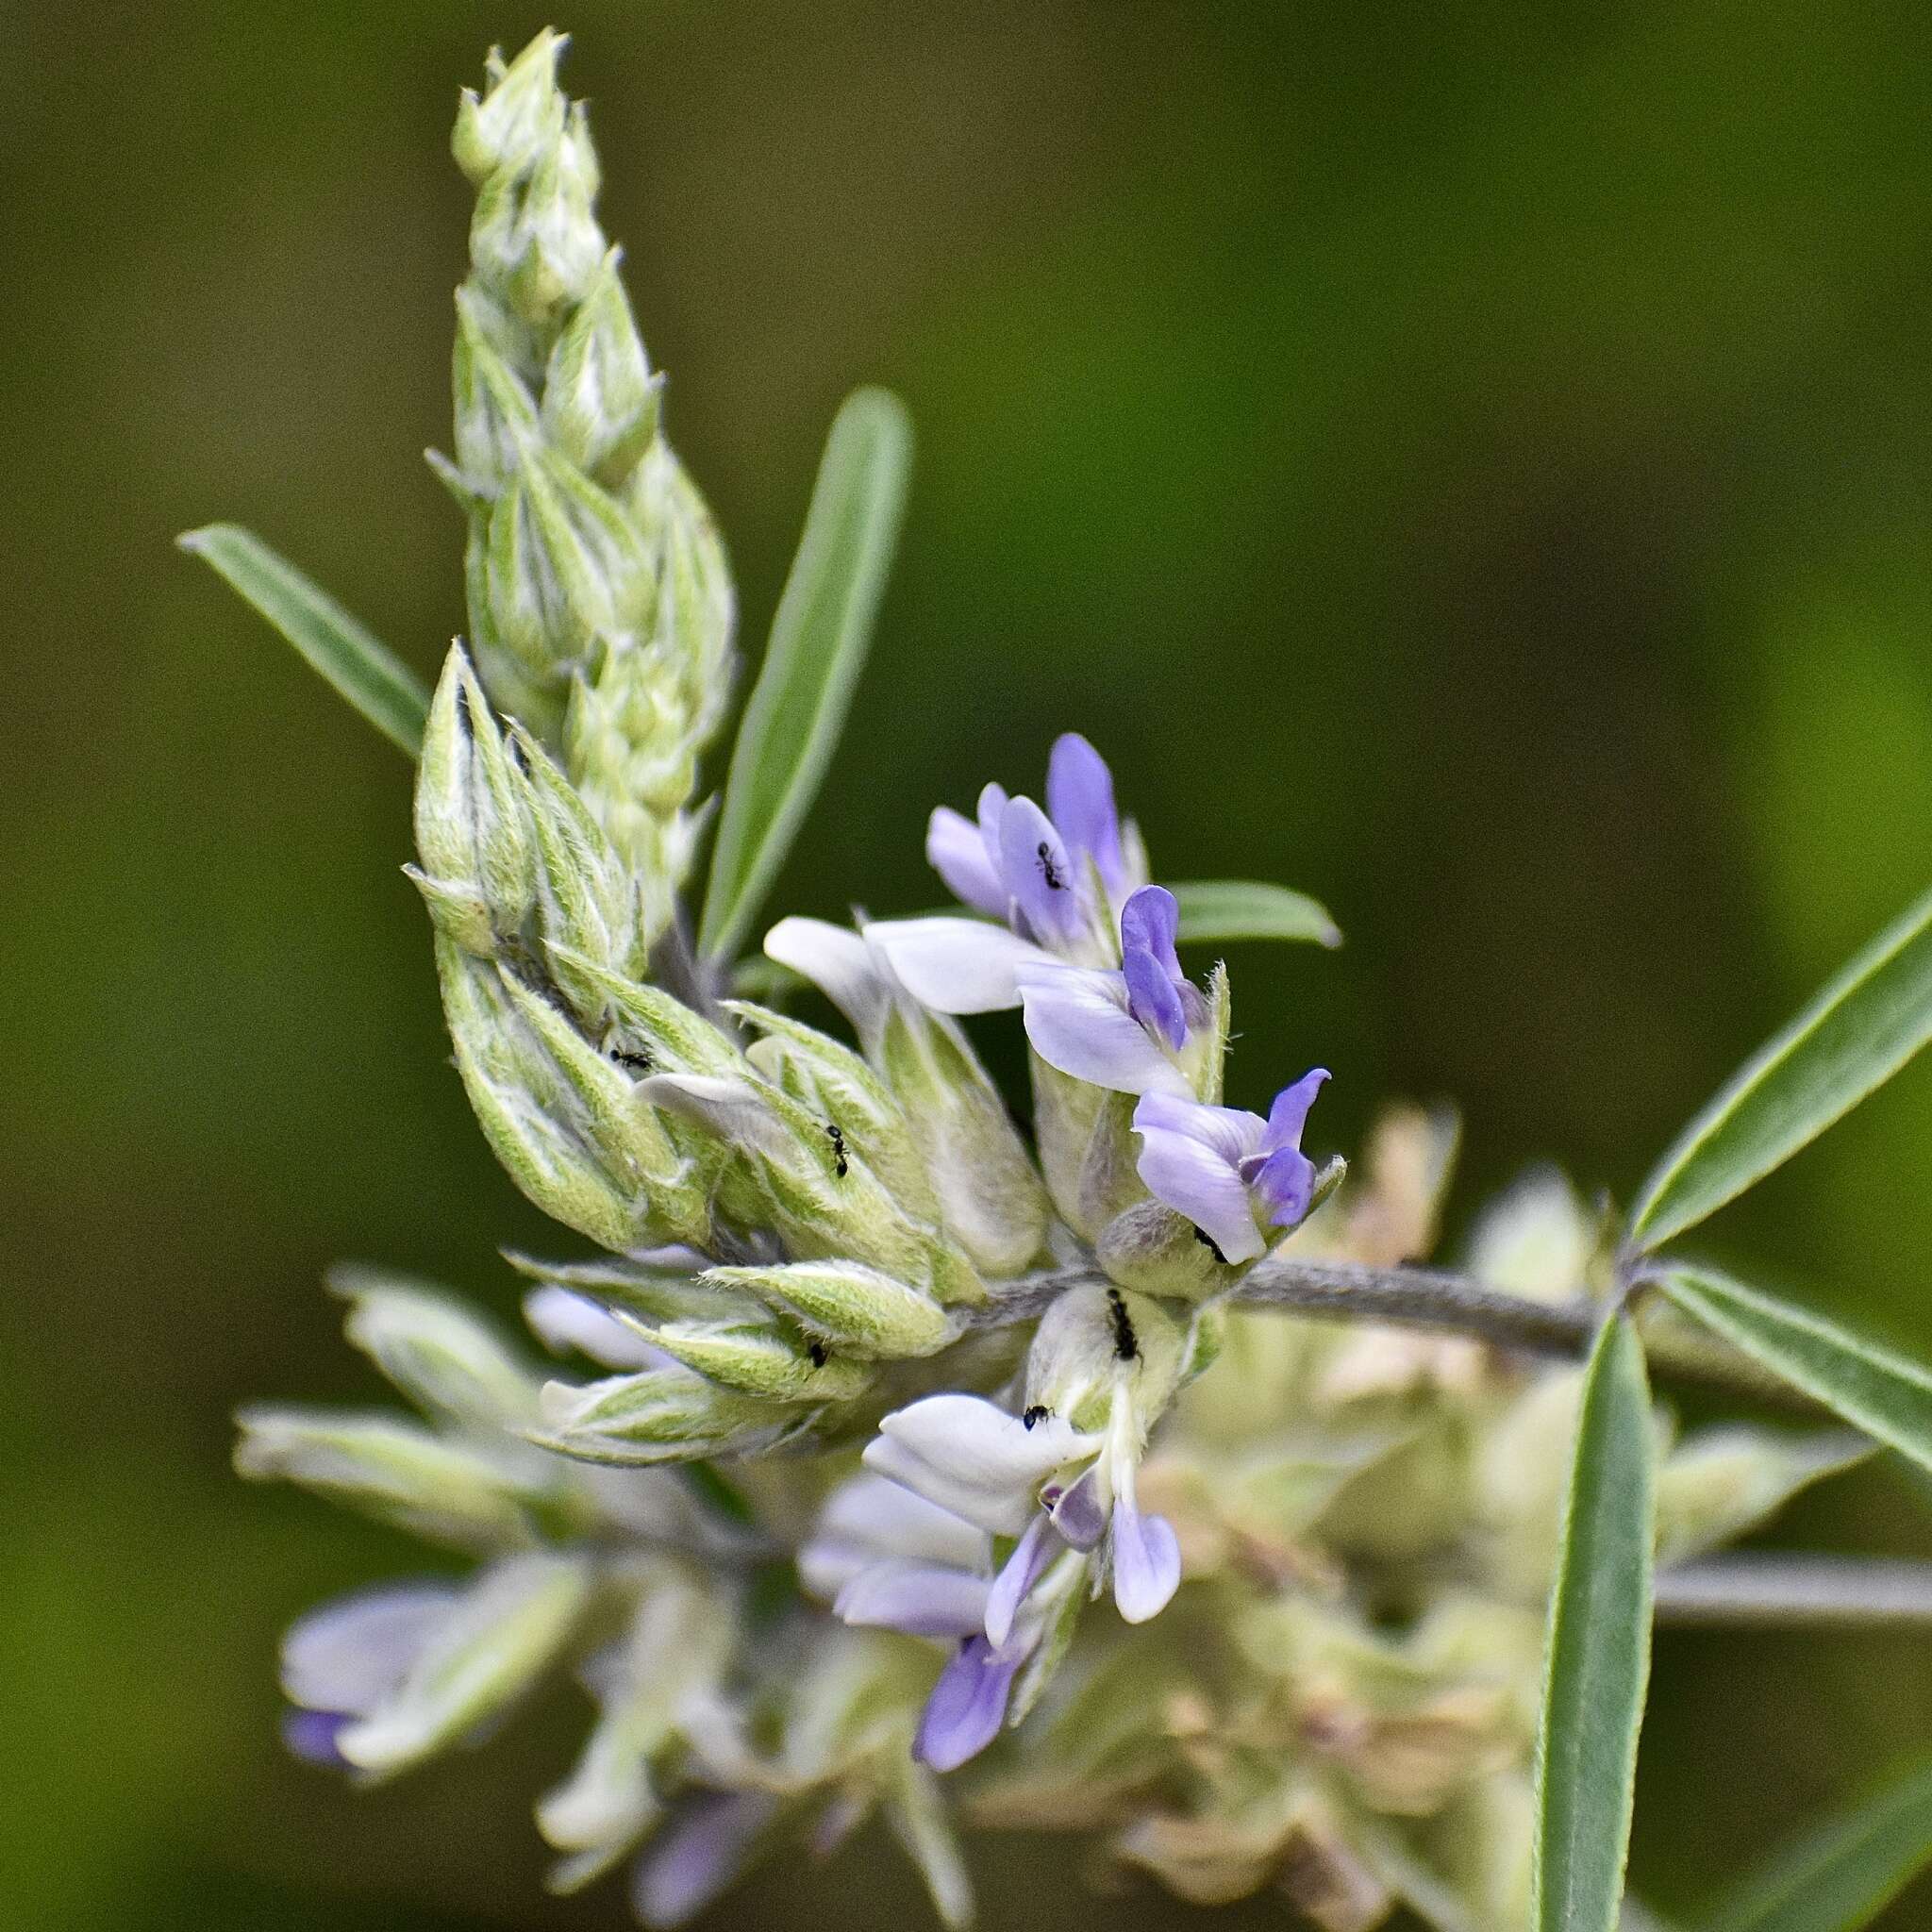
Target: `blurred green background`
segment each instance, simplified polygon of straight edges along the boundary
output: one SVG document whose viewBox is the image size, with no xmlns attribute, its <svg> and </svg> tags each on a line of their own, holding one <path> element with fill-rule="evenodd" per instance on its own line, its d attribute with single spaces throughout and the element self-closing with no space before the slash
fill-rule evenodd
<svg viewBox="0 0 1932 1932">
<path fill-rule="evenodd" d="M 789 909 L 924 907 L 923 814 L 991 777 L 1034 787 L 1052 735 L 1076 725 L 1105 747 L 1167 874 L 1275 876 L 1321 894 L 1350 935 L 1342 953 L 1238 952 L 1241 1101 L 1319 1058 L 1338 1071 L 1321 1124 L 1345 1147 L 1387 1094 L 1457 1097 L 1469 1126 L 1458 1208 L 1538 1154 L 1626 1196 L 1650 1157 L 1731 1066 L 1932 874 L 1932 25 L 1925 6 L 1716 0 L 1378 7 L 578 0 L 569 82 L 591 98 L 638 314 L 670 387 L 669 425 L 734 544 L 751 647 L 763 636 L 833 407 L 861 378 L 899 389 L 922 435 L 912 512 L 872 669 L 826 798 L 784 882 Z M 0 1923 L 38 1928 L 465 1928 L 624 1924 L 615 1887 L 569 1907 L 542 1900 L 528 1796 L 570 1754 L 570 1710 L 372 1800 L 283 1761 L 274 1738 L 275 1632 L 310 1600 L 420 1560 L 406 1541 L 228 1475 L 229 1410 L 245 1396 L 370 1397 L 318 1277 L 335 1257 L 391 1259 L 514 1303 L 496 1246 L 543 1234 L 490 1160 L 445 1062 L 421 907 L 405 879 L 408 771 L 170 538 L 217 515 L 253 523 L 428 671 L 461 621 L 458 518 L 416 453 L 447 438 L 447 341 L 469 201 L 444 146 L 458 86 L 544 21 L 523 7 L 326 0 L 302 6 L 0 7 L 0 408 L 9 769 L 0 829 Z M 1932 1645 L 1922 1640 L 1665 1638 L 1645 1744 L 1636 1856 L 1640 1882 L 1677 1905 L 1884 1758 L 1932 1737 Z M 1919 1067 L 1714 1227 L 1711 1244 L 1742 1266 L 1932 1352 L 1932 1068 Z M 741 1926 L 918 1924 L 924 1908 L 896 1861 L 858 1856 L 823 1871 L 772 1869 L 719 1919 Z M 1153 1893 L 1091 1901 L 1060 1845 L 979 1853 L 991 1924 L 1196 1924 Z M 1923 1551 L 1932 1518 L 1900 1477 L 1872 1471 L 1793 1511 L 1787 1536 Z M 1932 1924 L 1923 1892 L 1885 1924 Z"/>
</svg>

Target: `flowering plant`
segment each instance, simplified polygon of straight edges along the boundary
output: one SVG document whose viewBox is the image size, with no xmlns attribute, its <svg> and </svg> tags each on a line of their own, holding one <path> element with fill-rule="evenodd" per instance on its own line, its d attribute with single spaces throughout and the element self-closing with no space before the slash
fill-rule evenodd
<svg viewBox="0 0 1932 1932">
<path fill-rule="evenodd" d="M 415 850 L 457 1068 L 492 1150 L 528 1198 L 594 1253 L 512 1260 L 552 1374 L 444 1291 L 367 1271 L 339 1274 L 350 1338 L 418 1409 L 416 1419 L 264 1407 L 243 1414 L 237 1466 L 357 1506 L 476 1563 L 323 1606 L 289 1631 L 281 1663 L 292 1750 L 370 1782 L 480 1735 L 546 1679 L 573 1671 L 595 1713 L 576 1768 L 536 1809 L 562 1890 L 625 1864 L 644 1924 L 681 1924 L 772 1846 L 801 1838 L 824 1855 L 879 1812 L 954 1925 L 973 1908 L 956 1824 L 1059 1828 L 1200 1904 L 1275 1890 L 1327 1932 L 1367 1932 L 1405 1905 L 1444 1932 L 1637 1924 L 1622 1881 L 1653 1619 L 1925 1616 L 1932 1591 L 1896 1566 L 1712 1557 L 1799 1490 L 1884 1447 L 1932 1467 L 1932 1375 L 1677 1253 L 1672 1243 L 1824 1128 L 1932 1038 L 1932 901 L 1879 938 L 1689 1128 L 1626 1213 L 1587 1207 L 1555 1170 L 1535 1169 L 1484 1212 L 1456 1270 L 1427 1267 L 1457 1135 L 1449 1114 L 1391 1108 L 1355 1167 L 1304 1150 L 1325 1067 L 1282 1080 L 1265 1115 L 1225 1105 L 1229 974 L 1187 970 L 1220 941 L 1337 941 L 1324 908 L 1278 885 L 1162 881 L 1098 751 L 1074 732 L 1054 743 L 1041 803 L 995 784 L 930 816 L 925 851 L 961 910 L 911 919 L 779 920 L 741 957 L 825 771 L 864 653 L 903 499 L 909 437 L 896 403 L 862 391 L 841 412 L 719 799 L 694 802 L 731 693 L 737 607 L 724 547 L 663 428 L 660 392 L 596 212 L 597 159 L 548 31 L 461 102 L 454 153 L 476 191 L 470 276 L 457 294 L 454 455 L 430 458 L 465 518 L 468 625 L 430 694 L 362 626 L 245 530 L 218 525 L 185 538 L 416 761 Z M 1890 1835 L 1855 1824 L 1732 1907 L 1732 1926 L 1860 1924 L 1932 1847 L 1924 1775 L 1878 1800 Z M 1023 1130 L 958 1021 L 1019 1008 L 1032 1103 Z M 1680 1432 L 1649 1371 L 1796 1414 Z M 843 1017 L 851 1042 L 793 1014 L 813 988 Z"/>
</svg>

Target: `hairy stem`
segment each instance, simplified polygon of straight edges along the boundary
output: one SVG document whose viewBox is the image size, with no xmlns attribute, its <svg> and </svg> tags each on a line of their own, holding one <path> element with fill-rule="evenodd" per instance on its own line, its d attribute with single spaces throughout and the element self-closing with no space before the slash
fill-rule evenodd
<svg viewBox="0 0 1932 1932">
<path fill-rule="evenodd" d="M 1733 1556 L 1694 1560 L 1659 1571 L 1654 1584 L 1657 1621 L 1678 1625 L 1844 1626 L 1932 1624 L 1932 1563 L 1904 1559 L 1866 1559 L 1777 1554 Z"/>
<path fill-rule="evenodd" d="M 1607 1309 L 1601 1304 L 1581 1300 L 1553 1306 L 1512 1295 L 1451 1271 L 1413 1266 L 1381 1267 L 1277 1256 L 1259 1260 L 1232 1290 L 1231 1302 L 1286 1308 L 1327 1319 L 1378 1322 L 1463 1335 L 1520 1353 L 1574 1359 L 1586 1356 Z M 1815 1412 L 1816 1407 L 1718 1339 L 1667 1319 L 1640 1324 L 1651 1369 L 1659 1376 L 1718 1389 L 1762 1402 Z M 979 1318 L 993 1326 L 1037 1318 L 1064 1288 L 1100 1279 L 1091 1270 L 1075 1267 L 1035 1275 L 996 1292 Z"/>
</svg>

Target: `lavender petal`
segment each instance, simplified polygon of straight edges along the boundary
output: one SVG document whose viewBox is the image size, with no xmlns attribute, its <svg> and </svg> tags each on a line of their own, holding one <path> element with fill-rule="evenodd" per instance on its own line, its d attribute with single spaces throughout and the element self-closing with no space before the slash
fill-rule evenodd
<svg viewBox="0 0 1932 1932">
<path fill-rule="evenodd" d="M 1125 882 L 1119 820 L 1110 771 L 1091 743 L 1078 733 L 1065 733 L 1057 740 L 1050 754 L 1046 791 L 1049 816 L 1071 848 L 1092 858 L 1110 894 L 1120 895 Z"/>
<path fill-rule="evenodd" d="M 1239 1173 L 1210 1146 L 1186 1133 L 1144 1124 L 1149 1102 L 1163 1096 L 1149 1095 L 1136 1110 L 1135 1123 L 1144 1143 L 1136 1167 L 1141 1180 L 1156 1197 L 1192 1223 L 1211 1239 L 1228 1262 L 1256 1259 L 1265 1249 L 1255 1224 L 1248 1191 Z"/>
<path fill-rule="evenodd" d="M 1307 1216 L 1312 1199 L 1315 1173 L 1312 1162 L 1296 1148 L 1284 1146 L 1265 1157 L 1250 1178 L 1251 1191 L 1266 1208 L 1271 1224 L 1288 1229 L 1297 1225 Z"/>
<path fill-rule="evenodd" d="M 958 901 L 1003 921 L 1007 911 L 1007 892 L 977 825 L 948 807 L 939 807 L 930 815 L 925 848 L 928 861 Z"/>
<path fill-rule="evenodd" d="M 1099 1543 L 1108 1524 L 1103 1495 L 1103 1480 L 1099 1462 L 1095 1462 L 1065 1491 L 1053 1507 L 1054 1524 L 1061 1538 L 1078 1551 L 1090 1551 Z"/>
<path fill-rule="evenodd" d="M 1075 863 L 1059 833 L 1033 800 L 1022 796 L 1008 800 L 1000 818 L 1001 871 L 1005 887 L 1019 913 L 1020 924 L 1032 938 L 1045 945 L 1071 941 L 1081 931 L 1082 913 Z"/>
<path fill-rule="evenodd" d="M 307 1709 L 354 1718 L 365 1717 L 395 1690 L 428 1641 L 458 1602 L 458 1591 L 445 1584 L 425 1582 L 376 1588 L 332 1599 L 303 1615 L 283 1636 L 280 1663 L 281 1685 L 291 1702 Z"/>
<path fill-rule="evenodd" d="M 1172 892 L 1158 886 L 1148 886 L 1132 892 L 1121 913 L 1121 934 L 1124 950 L 1147 953 L 1171 981 L 1183 978 L 1176 950 L 1178 931 L 1178 903 Z"/>
<path fill-rule="evenodd" d="M 283 1711 L 280 1729 L 284 1744 L 292 1756 L 306 1762 L 328 1769 L 346 1772 L 353 1769 L 338 1748 L 337 1740 L 343 1729 L 357 1720 L 349 1714 L 291 1707 Z"/>
<path fill-rule="evenodd" d="M 1003 1722 L 1014 1676 L 1022 1659 L 1002 1660 L 983 1634 L 968 1639 L 947 1662 L 929 1697 L 921 1719 L 913 1748 L 915 1757 L 939 1772 L 952 1771 L 966 1762 L 994 1740 Z"/>
<path fill-rule="evenodd" d="M 870 1567 L 849 1580 L 840 1591 L 833 1605 L 834 1613 L 847 1625 L 894 1629 L 909 1635 L 961 1638 L 979 1632 L 988 1615 L 990 1585 L 986 1577 L 942 1567 L 908 1562 L 885 1562 Z"/>
<path fill-rule="evenodd" d="M 889 1478 L 867 1471 L 841 1483 L 827 1499 L 797 1558 L 801 1580 L 809 1593 L 830 1602 L 854 1576 L 878 1563 L 898 1559 L 973 1573 L 985 1568 L 991 1552 L 987 1533 Z"/>
<path fill-rule="evenodd" d="M 1148 951 L 1130 947 L 1124 952 L 1122 974 L 1127 991 L 1128 1012 L 1141 1028 L 1164 1038 L 1171 1048 L 1177 1051 L 1186 1043 L 1188 1024 L 1181 991 Z"/>
<path fill-rule="evenodd" d="M 1267 1124 L 1260 1117 L 1247 1111 L 1203 1104 L 1185 1096 L 1153 1092 L 1141 1100 L 1132 1122 L 1136 1131 L 1162 1130 L 1197 1141 L 1230 1168 L 1261 1149 Z"/>
<path fill-rule="evenodd" d="M 1277 1094 L 1271 1108 L 1263 1147 L 1269 1153 L 1282 1147 L 1298 1147 L 1307 1114 L 1322 1087 L 1331 1076 L 1326 1069 L 1317 1067 Z"/>
<path fill-rule="evenodd" d="M 991 1587 L 984 1603 L 983 1628 L 988 1641 L 997 1649 L 1007 1645 L 1016 1614 L 1057 1551 L 1058 1541 L 1050 1517 L 1043 1511 L 1036 1514 Z"/>
<path fill-rule="evenodd" d="M 739 1875 L 757 1838 L 775 1814 L 777 1799 L 764 1792 L 707 1792 L 691 1801 L 640 1858 L 633 1879 L 632 1899 L 637 1915 L 647 1927 L 668 1929 L 686 1924 L 703 1910 Z"/>
<path fill-rule="evenodd" d="M 1178 1540 L 1171 1524 L 1160 1515 L 1141 1515 L 1132 1502 L 1124 1496 L 1116 1502 L 1113 1516 L 1112 1555 L 1115 1602 L 1123 1618 L 1131 1624 L 1149 1621 L 1167 1606 L 1177 1589 L 1181 1574 Z"/>
</svg>

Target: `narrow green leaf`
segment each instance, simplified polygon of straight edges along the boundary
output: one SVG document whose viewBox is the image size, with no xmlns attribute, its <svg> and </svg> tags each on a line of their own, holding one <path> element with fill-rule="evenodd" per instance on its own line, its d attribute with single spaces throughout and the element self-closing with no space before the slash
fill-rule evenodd
<svg viewBox="0 0 1932 1932">
<path fill-rule="evenodd" d="M 1807 1832 L 1740 1887 L 1735 1896 L 1705 1923 L 1703 1932 L 1853 1932 L 1868 1924 L 1932 1858 L 1932 1762 L 1921 1762 L 1856 1807 Z"/>
<path fill-rule="evenodd" d="M 1684 1231 L 1763 1177 L 1889 1078 L 1932 1038 L 1932 894 L 1928 894 L 1856 957 L 1789 1025 L 1749 1060 L 1686 1129 L 1643 1186 L 1631 1217 L 1632 1241 L 1648 1251 Z"/>
<path fill-rule="evenodd" d="M 734 745 L 701 924 L 699 949 L 706 958 L 728 957 L 741 944 L 781 867 L 829 766 L 867 651 L 903 511 L 910 453 L 910 428 L 902 405 L 881 390 L 860 390 L 843 404 L 828 436 L 800 544 L 773 625 L 769 646 Z"/>
<path fill-rule="evenodd" d="M 358 711 L 412 758 L 419 754 L 426 722 L 430 694 L 415 675 L 369 630 L 312 581 L 244 527 L 217 524 L 184 534 L 177 541 L 181 548 L 205 559 Z"/>
<path fill-rule="evenodd" d="M 1781 1302 L 1708 1269 L 1678 1267 L 1660 1277 L 1660 1286 L 1672 1302 L 1784 1379 L 1872 1436 L 1932 1471 L 1932 1371 L 1846 1331 L 1814 1314 Z"/>
<path fill-rule="evenodd" d="M 1308 896 L 1276 885 L 1250 881 L 1216 880 L 1187 882 L 1171 886 L 1179 907 L 1179 937 L 1182 941 L 1227 941 L 1250 940 L 1309 941 L 1331 947 L 1341 944 L 1341 933 L 1324 908 Z"/>
<path fill-rule="evenodd" d="M 1641 1346 L 1626 1317 L 1616 1316 L 1604 1324 L 1586 1373 L 1577 1437 L 1546 1641 L 1544 1690 L 1538 1757 L 1532 1921 L 1537 1932 L 1610 1932 L 1617 1926 L 1633 1801 L 1635 1768 L 1650 1658 L 1655 1488 L 1655 1438 Z"/>
</svg>

